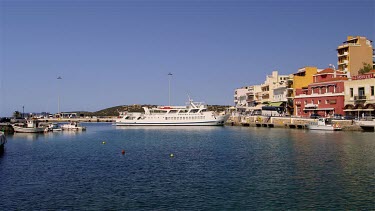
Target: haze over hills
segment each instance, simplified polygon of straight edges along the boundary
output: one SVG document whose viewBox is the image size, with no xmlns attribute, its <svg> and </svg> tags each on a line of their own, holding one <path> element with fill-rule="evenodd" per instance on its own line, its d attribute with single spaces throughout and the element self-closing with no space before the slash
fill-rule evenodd
<svg viewBox="0 0 375 211">
<path fill-rule="evenodd" d="M 120 111 L 139 112 L 143 112 L 142 106 L 143 107 L 157 107 L 157 105 L 119 105 L 121 106 L 116 106 L 108 108 L 93 112 L 85 111 L 71 111 L 71 113 L 77 113 L 78 115 L 91 116 L 99 116 L 97 117 L 104 116 L 118 116 Z M 229 108 L 231 106 L 221 105 L 207 105 L 207 107 L 209 111 L 222 112 Z"/>
</svg>

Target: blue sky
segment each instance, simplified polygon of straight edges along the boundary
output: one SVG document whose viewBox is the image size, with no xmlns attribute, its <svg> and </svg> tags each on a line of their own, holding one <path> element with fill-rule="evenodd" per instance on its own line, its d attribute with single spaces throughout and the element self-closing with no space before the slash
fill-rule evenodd
<svg viewBox="0 0 375 211">
<path fill-rule="evenodd" d="M 317 66 L 324 69 L 329 63 L 337 64 L 336 47 L 345 41 L 347 35 L 361 35 L 375 41 L 375 2 L 362 0 L 357 1 L 337 0 L 315 1 L 291 1 L 199 0 L 163 0 L 116 1 L 112 0 L 52 0 L 48 1 L 16 0 L 8 1 L 0 0 L 0 60 L 0 116 L 10 116 L 14 110 L 21 110 L 25 105 L 25 112 L 57 112 L 58 96 L 62 99 L 60 105 L 62 111 L 75 111 L 80 110 L 95 111 L 112 106 L 132 104 L 168 104 L 168 72 L 174 73 L 171 80 L 171 103 L 179 106 L 185 103 L 188 93 L 193 99 L 212 104 L 232 105 L 234 89 L 242 86 L 263 83 L 266 75 L 277 69 L 282 74 L 289 74 L 304 66 Z M 58 75 L 64 79 L 57 80 Z"/>
</svg>

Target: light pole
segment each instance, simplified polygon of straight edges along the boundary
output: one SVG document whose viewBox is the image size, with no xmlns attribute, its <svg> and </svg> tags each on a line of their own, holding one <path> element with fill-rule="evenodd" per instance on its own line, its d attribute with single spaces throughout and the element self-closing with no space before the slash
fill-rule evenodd
<svg viewBox="0 0 375 211">
<path fill-rule="evenodd" d="M 59 82 L 58 85 L 58 113 L 60 116 L 60 95 Z M 62 80 L 62 77 L 60 76 L 56 79 L 58 80 Z"/>
<path fill-rule="evenodd" d="M 173 74 L 169 72 L 168 74 L 169 78 L 169 107 L 171 105 L 170 100 L 170 85 L 171 77 Z"/>
<path fill-rule="evenodd" d="M 21 107 L 23 107 L 22 118 L 24 118 L 24 106 Z"/>
</svg>

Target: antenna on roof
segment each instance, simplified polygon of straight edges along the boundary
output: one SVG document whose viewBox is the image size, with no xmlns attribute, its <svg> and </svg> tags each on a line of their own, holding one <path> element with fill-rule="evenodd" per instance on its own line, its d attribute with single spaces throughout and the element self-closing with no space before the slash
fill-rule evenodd
<svg viewBox="0 0 375 211">
<path fill-rule="evenodd" d="M 329 64 L 329 67 L 333 67 L 332 68 L 334 71 L 334 77 L 335 79 L 337 75 L 336 74 L 336 69 L 334 65 L 333 64 Z"/>
</svg>

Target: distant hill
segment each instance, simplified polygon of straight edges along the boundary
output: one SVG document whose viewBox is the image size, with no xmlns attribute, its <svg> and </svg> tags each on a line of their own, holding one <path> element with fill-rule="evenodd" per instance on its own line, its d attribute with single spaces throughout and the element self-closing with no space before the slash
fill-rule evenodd
<svg viewBox="0 0 375 211">
<path fill-rule="evenodd" d="M 143 112 L 142 106 L 143 107 L 155 107 L 158 105 L 122 105 L 120 106 L 116 106 L 108 108 L 93 112 L 83 111 L 72 111 L 72 113 L 77 113 L 78 115 L 89 116 L 95 116 L 99 117 L 110 116 L 118 116 L 120 111 L 139 112 Z M 209 111 L 221 112 L 226 110 L 226 109 L 230 107 L 231 106 L 217 105 L 207 105 Z"/>
</svg>

